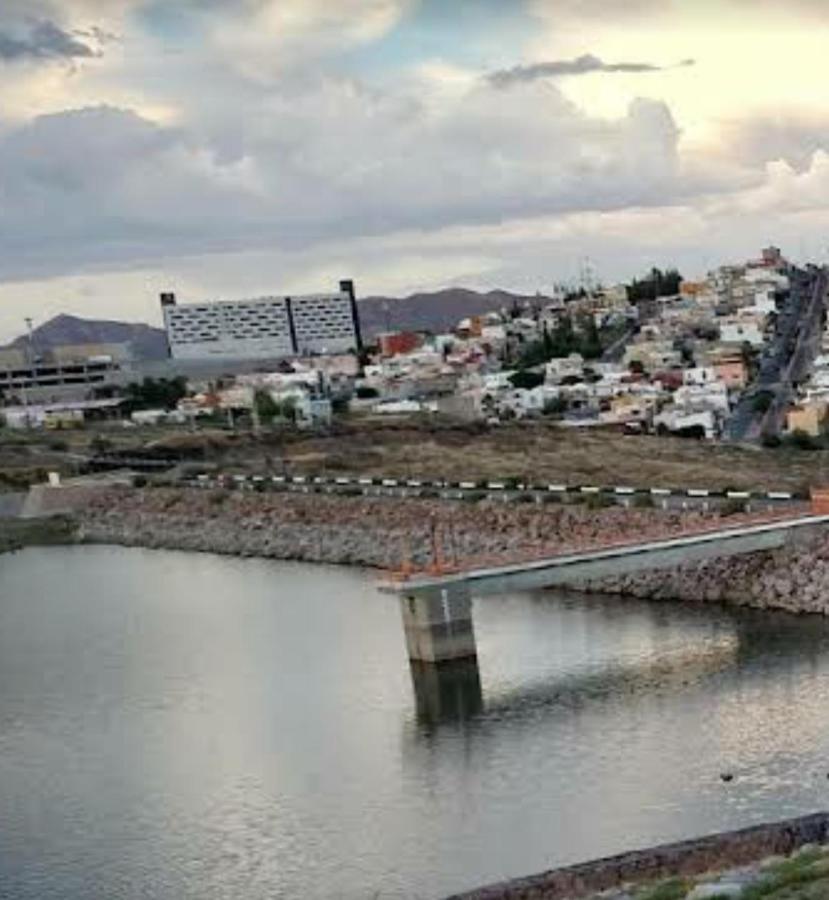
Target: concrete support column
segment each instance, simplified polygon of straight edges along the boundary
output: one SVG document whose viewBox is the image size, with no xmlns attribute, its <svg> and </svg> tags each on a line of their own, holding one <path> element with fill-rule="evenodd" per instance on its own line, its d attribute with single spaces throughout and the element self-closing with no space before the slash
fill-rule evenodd
<svg viewBox="0 0 829 900">
<path fill-rule="evenodd" d="M 401 595 L 400 602 L 408 653 L 411 660 L 432 663 L 454 660 L 476 658 L 476 652 L 469 586 L 463 580 L 414 595 Z"/>
<path fill-rule="evenodd" d="M 477 661 L 475 657 L 438 663 L 430 663 L 412 660 L 410 665 L 416 703 L 417 717 L 422 724 L 437 724 L 444 722 L 463 722 L 483 712 L 483 697 Z"/>
</svg>

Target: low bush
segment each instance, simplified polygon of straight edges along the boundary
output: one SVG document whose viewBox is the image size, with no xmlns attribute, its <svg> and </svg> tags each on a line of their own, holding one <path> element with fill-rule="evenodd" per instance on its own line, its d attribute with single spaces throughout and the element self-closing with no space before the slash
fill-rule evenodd
<svg viewBox="0 0 829 900">
<path fill-rule="evenodd" d="M 720 516 L 725 517 L 741 514 L 746 512 L 747 505 L 745 500 L 738 498 L 728 498 L 722 505 L 719 510 Z"/>
</svg>

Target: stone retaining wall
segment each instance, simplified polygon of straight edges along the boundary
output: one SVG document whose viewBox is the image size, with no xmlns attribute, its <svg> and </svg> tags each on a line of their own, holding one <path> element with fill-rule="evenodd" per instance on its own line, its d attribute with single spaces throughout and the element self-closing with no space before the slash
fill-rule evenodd
<svg viewBox="0 0 829 900">
<path fill-rule="evenodd" d="M 620 507 L 592 510 L 580 505 L 505 504 L 488 501 L 461 503 L 397 497 L 348 497 L 332 495 L 168 488 L 125 489 L 115 488 L 86 493 L 75 507 L 88 541 L 312 561 L 395 568 L 407 559 L 419 565 L 431 560 L 434 526 L 445 559 L 469 564 L 559 553 L 607 542 L 663 537 L 722 521 L 715 513 L 651 510 L 627 510 Z"/>
<path fill-rule="evenodd" d="M 578 589 L 607 594 L 616 594 L 651 600 L 682 600 L 688 602 L 704 602 L 761 609 L 829 615 L 829 536 L 815 535 L 795 545 L 781 549 L 692 564 L 673 569 L 659 570 L 607 579 L 579 586 Z"/>
<path fill-rule="evenodd" d="M 806 844 L 825 844 L 829 838 L 829 812 L 812 815 L 624 854 L 591 862 L 555 869 L 541 874 L 517 879 L 455 895 L 447 900 L 569 900 L 620 887 L 626 884 L 656 881 L 675 876 L 692 876 L 748 864 L 773 856 L 786 856 Z"/>
<path fill-rule="evenodd" d="M 437 500 L 177 488 L 114 488 L 57 489 L 47 505 L 72 506 L 86 541 L 397 569 L 406 559 L 421 565 L 431 561 L 434 523 L 445 560 L 480 565 L 582 549 L 614 541 L 655 540 L 692 529 L 744 522 L 745 516 L 720 517 L 717 513 L 609 508 L 592 510 L 580 505 L 505 504 L 486 501 L 455 503 Z M 574 585 L 573 589 L 654 600 L 680 600 L 829 615 L 829 537 L 824 533 L 802 539 L 787 548 Z"/>
</svg>

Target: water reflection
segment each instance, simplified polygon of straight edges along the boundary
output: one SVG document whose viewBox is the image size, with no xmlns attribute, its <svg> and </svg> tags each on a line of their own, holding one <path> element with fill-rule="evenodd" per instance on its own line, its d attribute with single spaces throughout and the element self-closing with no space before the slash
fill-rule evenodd
<svg viewBox="0 0 829 900">
<path fill-rule="evenodd" d="M 670 603 L 658 604 L 542 592 L 490 598 L 475 604 L 478 664 L 409 669 L 397 603 L 375 591 L 372 576 L 354 570 L 159 552 L 86 547 L 29 551 L 0 560 L 0 892 L 18 900 L 88 900 L 92 897 L 173 900 L 381 898 L 437 898 L 489 881 L 647 845 L 829 807 L 829 624 L 820 620 Z"/>
<path fill-rule="evenodd" d="M 602 645 L 614 623 L 622 617 L 635 618 L 645 612 L 653 640 L 644 652 L 640 646 L 629 656 L 602 658 L 598 663 L 574 670 L 565 665 L 555 666 L 548 676 L 538 680 L 525 671 L 520 681 L 493 678 L 485 690 L 478 659 L 435 664 L 410 661 L 417 725 L 414 735 L 428 738 L 436 727 L 479 720 L 481 726 L 500 722 L 514 727 L 523 717 L 533 721 L 546 709 L 551 714 L 584 709 L 603 700 L 617 705 L 621 698 L 651 694 L 668 695 L 707 686 L 714 690 L 726 683 L 746 686 L 748 681 L 772 681 L 776 688 L 798 679 L 802 668 L 816 673 L 829 655 L 829 622 L 812 617 L 797 617 L 784 613 L 714 607 L 706 609 L 687 604 L 655 605 L 600 596 L 584 597 L 539 591 L 528 596 L 534 608 L 560 614 L 570 612 L 580 620 L 586 611 L 591 620 L 583 636 L 587 644 Z M 679 617 L 703 622 L 710 628 L 695 641 L 674 646 L 669 636 Z M 560 622 L 563 631 L 572 638 L 575 622 Z M 624 634 L 618 633 L 619 644 L 625 645 Z M 499 653 L 511 653 L 507 645 Z"/>
</svg>

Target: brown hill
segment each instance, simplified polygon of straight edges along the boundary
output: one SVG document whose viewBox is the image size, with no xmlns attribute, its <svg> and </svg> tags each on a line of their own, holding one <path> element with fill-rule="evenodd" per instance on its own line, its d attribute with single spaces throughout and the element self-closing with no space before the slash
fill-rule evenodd
<svg viewBox="0 0 829 900">
<path fill-rule="evenodd" d="M 408 330 L 442 332 L 454 327 L 460 319 L 510 307 L 515 303 L 537 300 L 543 303 L 551 301 L 545 296 L 529 296 L 498 290 L 483 293 L 463 288 L 449 288 L 429 293 L 418 293 L 402 298 L 375 296 L 366 297 L 359 301 L 360 318 L 365 337 L 370 337 L 380 332 L 390 330 Z"/>
<path fill-rule="evenodd" d="M 449 330 L 464 318 L 510 307 L 514 304 L 532 300 L 549 301 L 548 297 L 523 295 L 497 290 L 483 293 L 463 288 L 449 288 L 430 293 L 418 293 L 402 298 L 371 296 L 359 300 L 359 310 L 364 338 L 369 340 L 378 333 L 388 330 L 413 330 L 437 333 Z M 151 360 L 166 358 L 167 352 L 164 330 L 142 323 L 87 319 L 62 313 L 33 330 L 33 341 L 36 351 L 41 353 L 52 347 L 69 344 L 130 343 L 136 359 Z M 19 346 L 27 342 L 27 336 L 20 336 L 10 346 Z"/>
</svg>

